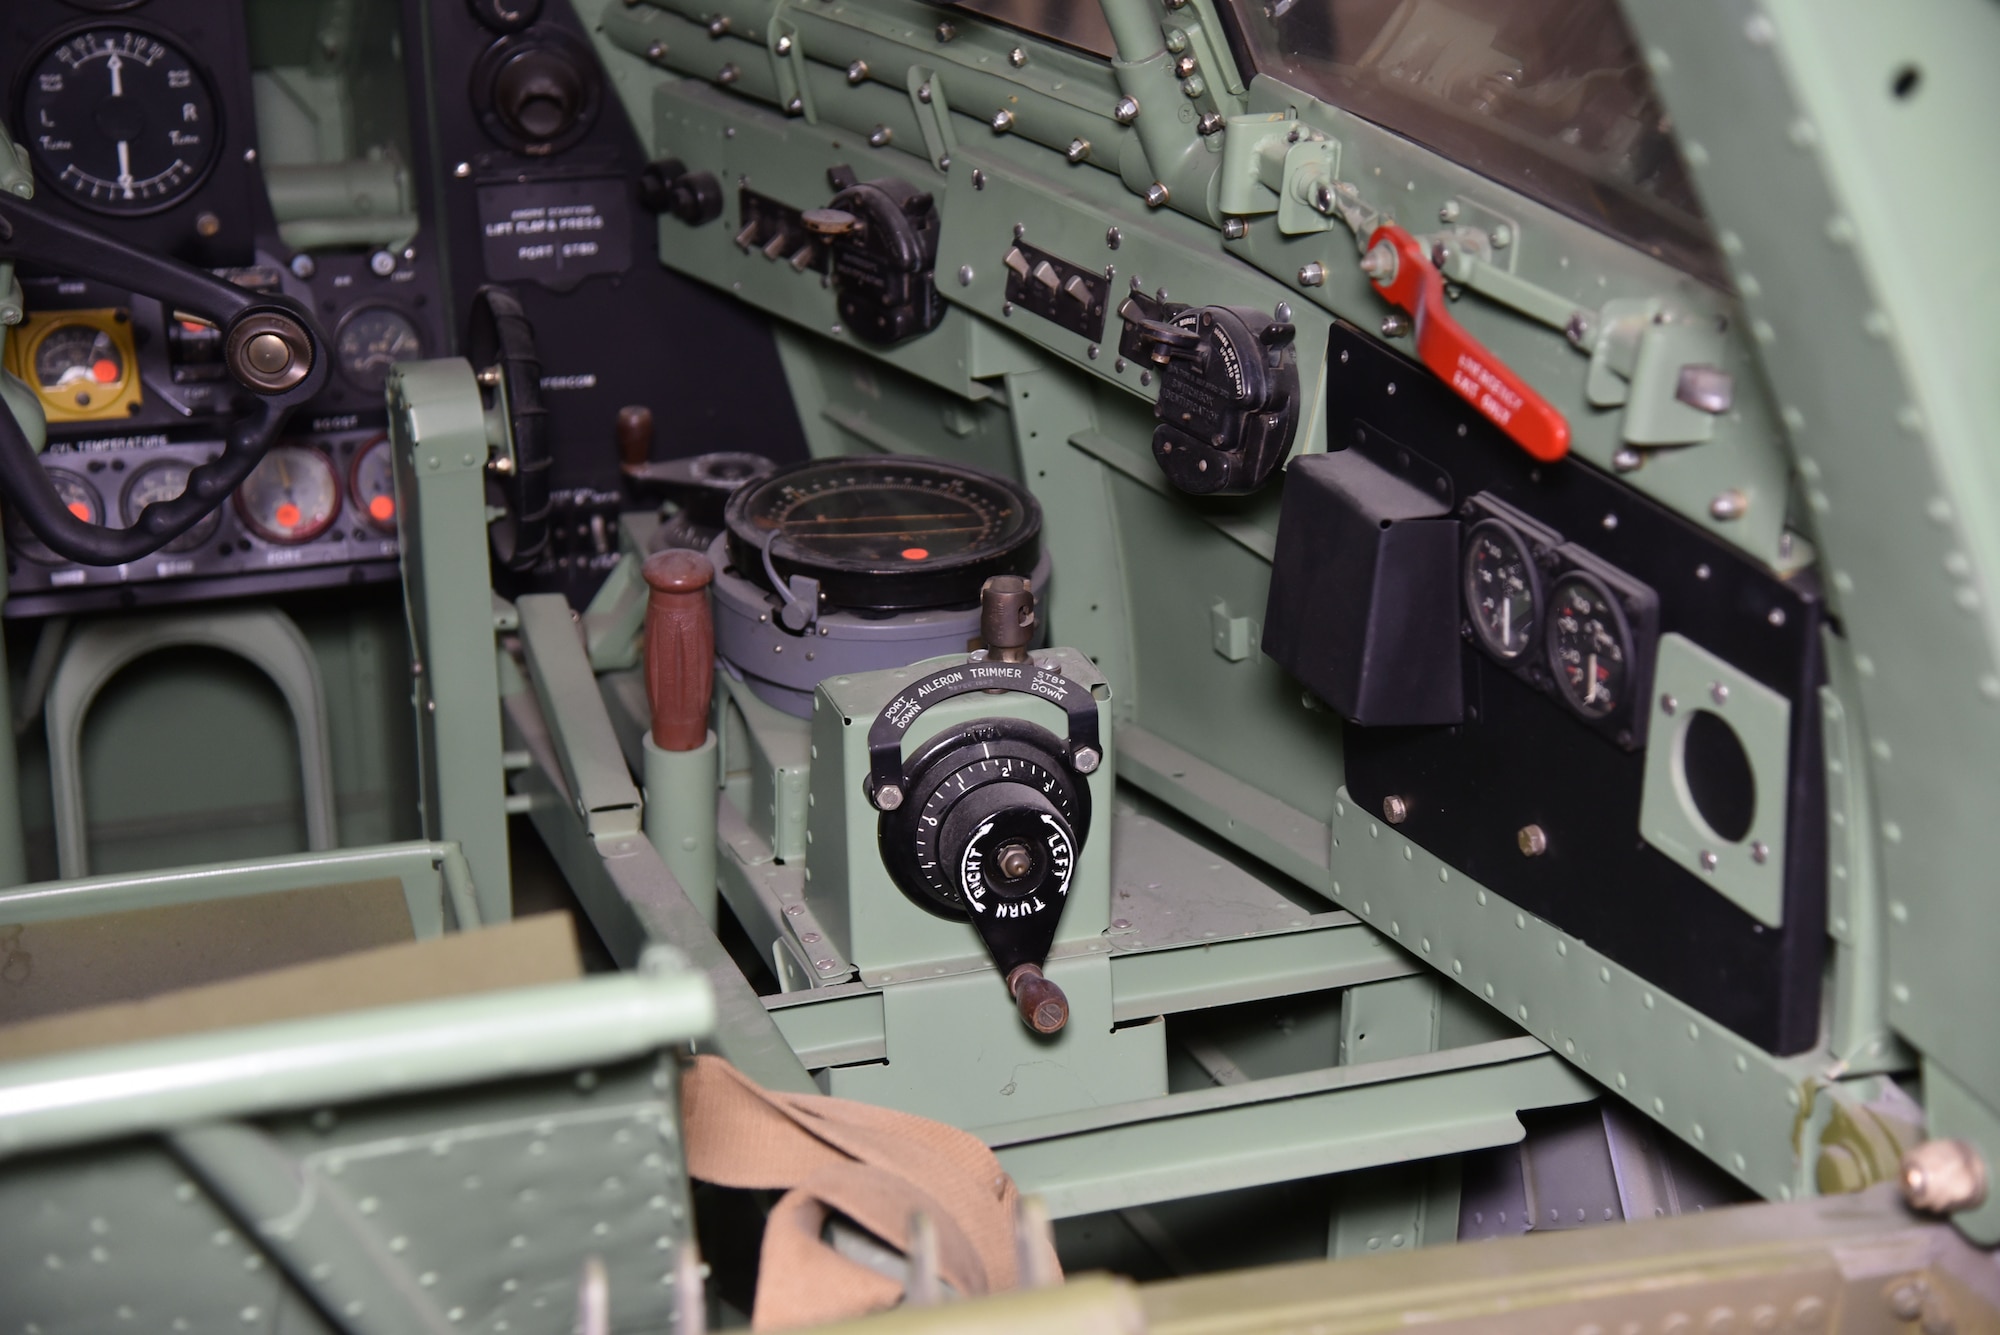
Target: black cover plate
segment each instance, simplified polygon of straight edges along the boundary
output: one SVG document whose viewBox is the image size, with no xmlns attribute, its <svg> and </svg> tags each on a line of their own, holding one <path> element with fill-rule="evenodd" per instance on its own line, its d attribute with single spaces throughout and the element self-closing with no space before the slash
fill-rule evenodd
<svg viewBox="0 0 2000 1335">
<path fill-rule="evenodd" d="M 1027 277 L 1008 269 L 1005 296 L 1009 302 L 1094 342 L 1101 342 L 1109 310 L 1111 282 L 1102 271 L 1089 269 L 1017 240 L 1012 248 L 1020 251 L 1030 269 Z M 1046 261 L 1058 277 L 1054 291 L 1032 276 L 1036 268 Z M 1089 292 L 1088 303 L 1081 303 L 1065 291 L 1072 279 L 1080 279 Z"/>
<path fill-rule="evenodd" d="M 1346 781 L 1354 801 L 1374 813 L 1391 793 L 1411 804 L 1401 833 L 1515 904 L 1557 925 L 1738 1034 L 1775 1053 L 1801 1052 L 1817 1041 L 1825 934 L 1825 817 L 1819 712 L 1821 603 L 1808 575 L 1783 580 L 1578 459 L 1540 466 L 1435 378 L 1352 326 L 1335 323 L 1328 347 L 1329 444 L 1361 449 L 1386 467 L 1428 467 L 1448 475 L 1454 505 L 1487 490 L 1658 592 L 1661 633 L 1678 632 L 1790 699 L 1792 720 L 1783 927 L 1770 929 L 1645 843 L 1638 831 L 1645 754 L 1625 751 L 1466 642 L 1460 652 L 1466 677 L 1467 723 L 1449 728 L 1348 728 L 1345 733 Z M 1547 831 L 1548 852 L 1532 859 L 1519 854 L 1516 831 L 1532 822 Z"/>
</svg>

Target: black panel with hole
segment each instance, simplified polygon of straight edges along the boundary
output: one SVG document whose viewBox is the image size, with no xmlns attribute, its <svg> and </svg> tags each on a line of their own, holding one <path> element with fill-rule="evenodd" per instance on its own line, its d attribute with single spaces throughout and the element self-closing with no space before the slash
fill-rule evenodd
<svg viewBox="0 0 2000 1335">
<path fill-rule="evenodd" d="M 1825 819 L 1819 712 L 1821 605 L 1809 574 L 1782 579 L 1579 459 L 1538 465 L 1432 375 L 1349 325 L 1334 325 L 1328 351 L 1329 447 L 1351 449 L 1423 486 L 1445 477 L 1454 509 L 1481 495 L 1497 500 L 1658 595 L 1658 633 L 1684 636 L 1791 701 L 1790 791 L 1766 798 L 1787 803 L 1782 928 L 1770 928 L 1642 840 L 1638 822 L 1647 752 L 1630 750 L 1474 644 L 1468 618 L 1461 655 L 1466 722 L 1440 727 L 1347 727 L 1344 743 L 1347 785 L 1356 803 L 1377 814 L 1392 794 L 1408 805 L 1401 833 L 1514 904 L 1547 920 L 1744 1037 L 1774 1052 L 1801 1052 L 1817 1040 L 1826 912 Z M 1693 769 L 1705 815 L 1720 834 L 1747 832 L 1757 797 L 1734 738 L 1696 724 Z M 1547 842 L 1540 855 L 1523 856 L 1520 831 L 1538 825 Z M 1650 746 L 1674 735 L 1658 727 Z"/>
<path fill-rule="evenodd" d="M 1733 843 L 1744 839 L 1755 820 L 1756 800 L 1755 780 L 1749 758 L 1733 728 L 1722 717 L 1707 710 L 1698 710 L 1689 718 L 1682 743 L 1681 766 L 1688 797 L 1703 822 L 1721 839 Z"/>
</svg>

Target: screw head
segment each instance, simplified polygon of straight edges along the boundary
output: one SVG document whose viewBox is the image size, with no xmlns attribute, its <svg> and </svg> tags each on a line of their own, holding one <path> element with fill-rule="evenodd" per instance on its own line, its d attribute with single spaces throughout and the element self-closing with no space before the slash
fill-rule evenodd
<svg viewBox="0 0 2000 1335">
<path fill-rule="evenodd" d="M 787 34 L 779 36 L 775 44 L 775 50 L 778 55 L 783 56 L 790 54 L 794 45 L 793 38 Z"/>
<path fill-rule="evenodd" d="M 1975 1209 L 1985 1202 L 1988 1192 L 1988 1168 L 1976 1148 L 1962 1139 L 1937 1139 L 1924 1142 L 1905 1153 L 1901 1166 L 1901 1184 L 1905 1198 L 1912 1208 L 1928 1213 L 1945 1214 Z"/>
<path fill-rule="evenodd" d="M 1010 110 L 1004 108 L 995 112 L 990 121 L 990 125 L 994 131 L 1003 133 L 1011 129 L 1015 121 L 1014 113 Z"/>
<path fill-rule="evenodd" d="M 971 174 L 971 180 L 975 191 L 983 190 L 986 183 L 986 176 L 982 169 L 974 168 Z"/>
<path fill-rule="evenodd" d="M 1763 866 L 1768 860 L 1770 851 L 1767 844 L 1762 841 L 1754 841 L 1750 846 L 1750 856 L 1753 863 Z"/>
<path fill-rule="evenodd" d="M 891 143 L 893 136 L 891 129 L 885 125 L 878 124 L 869 134 L 868 142 L 873 147 L 885 147 Z"/>
<path fill-rule="evenodd" d="M 1545 831 L 1538 824 L 1529 824 L 1520 828 L 1517 834 L 1517 846 L 1524 857 L 1536 857 L 1547 851 L 1548 843 Z"/>
<path fill-rule="evenodd" d="M 1118 249 L 1122 243 L 1122 230 L 1115 226 L 1107 227 L 1105 235 L 1105 241 L 1108 248 L 1112 250 Z"/>
<path fill-rule="evenodd" d="M 865 60 L 857 59 L 850 64 L 846 72 L 847 81 L 852 85 L 857 85 L 866 79 L 869 73 L 869 66 Z"/>
<path fill-rule="evenodd" d="M 975 272 L 972 266 L 963 264 L 958 271 L 958 279 L 962 286 L 970 286 L 975 276 Z"/>
<path fill-rule="evenodd" d="M 395 257 L 388 249 L 374 251 L 369 258 L 369 267 L 372 273 L 380 277 L 386 277 L 395 272 L 397 262 Z"/>
<path fill-rule="evenodd" d="M 1719 681 L 1710 684 L 1710 697 L 1717 706 L 1725 705 L 1730 697 L 1730 691 L 1727 684 Z"/>
<path fill-rule="evenodd" d="M 1722 492 L 1712 500 L 1709 508 L 1712 518 L 1724 522 L 1740 519 L 1747 511 L 1749 502 L 1747 497 L 1742 491 L 1733 489 Z"/>
<path fill-rule="evenodd" d="M 1639 450 L 1629 447 L 1624 447 L 1615 452 L 1612 461 L 1614 469 L 1619 472 L 1634 472 L 1644 465 L 1644 456 Z"/>
<path fill-rule="evenodd" d="M 947 43 L 953 40 L 957 34 L 955 26 L 949 22 L 939 22 L 935 29 L 936 40 L 941 43 Z"/>
<path fill-rule="evenodd" d="M 1101 753 L 1093 747 L 1083 746 L 1075 749 L 1072 758 L 1072 764 L 1078 773 L 1087 775 L 1097 771 L 1102 761 Z"/>
<path fill-rule="evenodd" d="M 1409 814 L 1409 807 L 1406 799 L 1396 794 L 1384 797 L 1383 808 L 1384 819 L 1391 825 L 1399 825 L 1405 822 Z"/>
<path fill-rule="evenodd" d="M 295 276 L 303 280 L 312 278 L 316 272 L 316 261 L 312 255 L 305 253 L 296 254 L 291 260 L 289 267 Z"/>
<path fill-rule="evenodd" d="M 1593 326 L 1590 316 L 1586 312 L 1578 311 L 1571 315 L 1564 328 L 1565 335 L 1571 343 L 1580 346 L 1584 344 L 1591 334 Z"/>
<path fill-rule="evenodd" d="M 891 784 L 879 787 L 874 796 L 874 802 L 878 809 L 886 812 L 895 810 L 903 804 L 904 794 L 899 785 Z"/>
<path fill-rule="evenodd" d="M 1699 862 L 1704 871 L 1714 871 L 1719 863 L 1719 857 L 1712 851 L 1704 849 L 1699 853 Z"/>
<path fill-rule="evenodd" d="M 1028 55 L 1024 48 L 1017 46 L 1009 50 L 1009 64 L 1016 68 L 1023 68 L 1028 62 Z"/>
<path fill-rule="evenodd" d="M 719 15 L 711 20 L 707 26 L 708 34 L 713 38 L 719 39 L 727 34 L 731 28 L 731 19 L 725 15 Z"/>
<path fill-rule="evenodd" d="M 1677 698 L 1669 692 L 1661 696 L 1659 702 L 1661 711 L 1668 716 L 1672 716 L 1677 712 L 1678 706 Z"/>
</svg>

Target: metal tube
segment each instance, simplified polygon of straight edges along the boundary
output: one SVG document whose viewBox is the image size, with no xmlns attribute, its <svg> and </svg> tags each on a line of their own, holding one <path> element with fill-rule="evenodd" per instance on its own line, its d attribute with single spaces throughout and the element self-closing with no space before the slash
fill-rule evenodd
<svg viewBox="0 0 2000 1335">
<path fill-rule="evenodd" d="M 711 729 L 700 747 L 685 751 L 669 751 L 658 746 L 650 734 L 644 737 L 644 830 L 666 866 L 712 928 L 718 915 L 716 827 L 718 795 L 718 737 Z"/>
</svg>

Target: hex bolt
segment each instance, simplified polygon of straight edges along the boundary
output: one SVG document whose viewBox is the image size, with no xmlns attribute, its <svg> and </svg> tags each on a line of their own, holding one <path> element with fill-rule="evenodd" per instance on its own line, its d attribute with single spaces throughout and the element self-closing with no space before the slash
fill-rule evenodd
<svg viewBox="0 0 2000 1335">
<path fill-rule="evenodd" d="M 1384 797 L 1383 806 L 1384 819 L 1391 825 L 1400 825 L 1405 822 L 1409 814 L 1409 807 L 1406 799 L 1396 794 Z"/>
<path fill-rule="evenodd" d="M 941 43 L 949 43 L 957 36 L 956 26 L 949 22 L 939 22 L 935 29 L 936 40 Z"/>
<path fill-rule="evenodd" d="M 1222 230 L 1224 237 L 1230 240 L 1237 240 L 1247 235 L 1248 223 L 1243 217 L 1229 217 L 1224 220 Z"/>
<path fill-rule="evenodd" d="M 1517 834 L 1517 844 L 1523 857 L 1536 857 L 1546 852 L 1549 843 L 1545 832 L 1538 824 L 1529 824 L 1520 828 Z"/>
<path fill-rule="evenodd" d="M 1381 320 L 1380 331 L 1384 338 L 1400 338 L 1410 333 L 1412 327 L 1409 318 L 1401 312 L 1390 312 Z"/>
<path fill-rule="evenodd" d="M 1140 115 L 1140 104 L 1136 98 L 1127 95 L 1119 98 L 1113 109 L 1113 117 L 1121 125 L 1132 125 Z"/>
<path fill-rule="evenodd" d="M 1091 143 L 1083 138 L 1079 137 L 1073 139 L 1065 151 L 1065 155 L 1068 161 L 1074 163 L 1082 162 L 1089 157 L 1091 150 Z"/>
<path fill-rule="evenodd" d="M 996 863 L 1003 876 L 1011 880 L 1017 880 L 1026 875 L 1033 867 L 1032 855 L 1024 844 L 1011 842 L 999 848 Z"/>
<path fill-rule="evenodd" d="M 711 20 L 706 27 L 711 38 L 718 39 L 728 34 L 731 29 L 731 19 L 725 15 L 719 15 Z"/>
<path fill-rule="evenodd" d="M 790 34 L 778 36 L 774 50 L 779 56 L 788 56 L 793 49 L 794 41 Z"/>
<path fill-rule="evenodd" d="M 1202 114 L 1197 123 L 1197 133 L 1202 136 L 1207 137 L 1226 130 L 1227 120 L 1220 112 L 1210 111 Z"/>
<path fill-rule="evenodd" d="M 893 136 L 892 130 L 885 125 L 878 124 L 870 133 L 868 139 L 869 144 L 873 147 L 879 148 L 887 146 L 891 143 Z"/>
<path fill-rule="evenodd" d="M 716 75 L 716 81 L 726 86 L 735 83 L 740 76 L 740 71 L 737 65 L 732 62 L 724 64 Z"/>
<path fill-rule="evenodd" d="M 1004 108 L 995 112 L 990 121 L 990 125 L 995 132 L 1003 133 L 1009 131 L 1015 123 L 1014 113 L 1010 110 Z"/>
<path fill-rule="evenodd" d="M 1184 96 L 1193 99 L 1201 98 L 1206 92 L 1205 81 L 1197 74 L 1183 80 L 1180 86 Z"/>
<path fill-rule="evenodd" d="M 1298 269 L 1297 280 L 1302 287 L 1317 287 L 1323 285 L 1326 278 L 1326 269 L 1320 261 L 1312 261 Z"/>
<path fill-rule="evenodd" d="M 917 96 L 920 103 L 927 105 L 931 104 L 934 96 L 931 84 L 925 81 L 917 88 Z"/>
<path fill-rule="evenodd" d="M 1747 511 L 1749 502 L 1745 494 L 1739 490 L 1731 489 L 1721 493 L 1712 500 L 1709 508 L 1711 517 L 1719 521 L 1733 521 L 1741 518 Z"/>
<path fill-rule="evenodd" d="M 1194 74 L 1198 67 L 1198 63 L 1192 55 L 1184 54 L 1178 57 L 1174 63 L 1174 72 L 1177 77 L 1184 79 Z"/>
<path fill-rule="evenodd" d="M 789 115 L 795 116 L 803 114 L 804 108 L 803 98 L 795 95 L 786 102 L 783 110 Z"/>
<path fill-rule="evenodd" d="M 1988 1199 L 1988 1170 L 1976 1147 L 1961 1139 L 1935 1139 L 1921 1143 L 1903 1155 L 1900 1179 L 1905 1200 L 1913 1209 L 1930 1214 L 1950 1214 L 1976 1209 Z"/>
<path fill-rule="evenodd" d="M 1169 188 L 1163 183 L 1156 181 L 1146 189 L 1144 196 L 1145 203 L 1151 208 L 1158 208 L 1163 206 L 1169 201 L 1170 195 Z"/>
<path fill-rule="evenodd" d="M 1028 55 L 1024 48 L 1017 46 L 1009 50 L 1009 64 L 1016 68 L 1025 67 L 1028 62 Z"/>
<path fill-rule="evenodd" d="M 880 787 L 875 794 L 874 801 L 878 809 L 884 811 L 892 811 L 900 807 L 904 799 L 904 794 L 899 785 L 891 784 Z"/>
<path fill-rule="evenodd" d="M 1072 764 L 1078 773 L 1087 775 L 1096 771 L 1100 766 L 1102 759 L 1100 752 L 1089 746 L 1082 746 L 1075 750 L 1072 757 Z"/>
<path fill-rule="evenodd" d="M 857 85 L 866 79 L 869 73 L 869 66 L 865 60 L 857 59 L 847 67 L 846 77 L 850 85 Z"/>
</svg>

